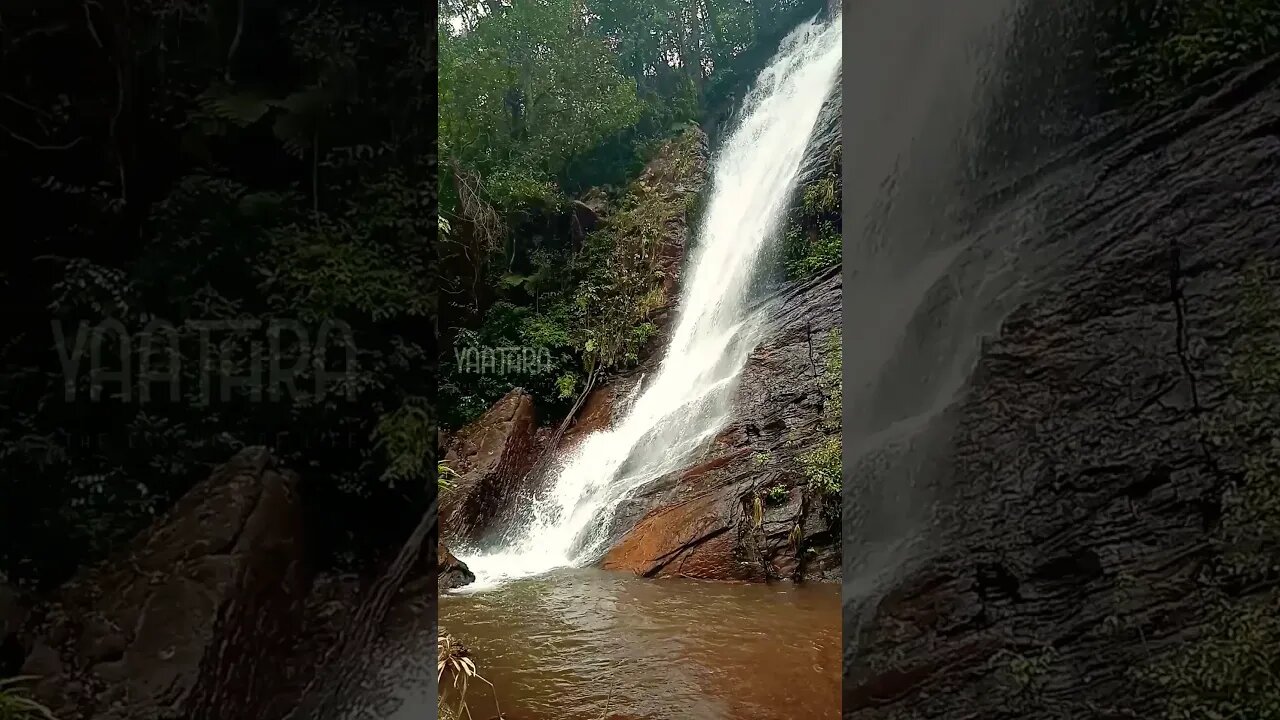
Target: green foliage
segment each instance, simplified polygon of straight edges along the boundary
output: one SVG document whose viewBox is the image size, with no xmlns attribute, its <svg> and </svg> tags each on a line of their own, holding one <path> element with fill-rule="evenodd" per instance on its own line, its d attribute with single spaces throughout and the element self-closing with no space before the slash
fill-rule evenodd
<svg viewBox="0 0 1280 720">
<path fill-rule="evenodd" d="M 349 0 L 318 7 L 287 1 L 261 8 L 253 29 L 261 35 L 228 59 L 228 42 L 207 43 L 222 27 L 215 15 L 147 3 L 118 18 L 92 3 L 74 30 L 42 6 L 20 19 L 6 15 L 6 33 L 53 27 L 39 44 L 6 44 L 4 67 L 37 67 L 35 74 L 5 73 L 6 91 L 54 133 L 83 137 L 64 151 L 35 153 L 1 147 L 15 202 L 30 209 L 28 231 L 10 240 L 0 301 L 31 319 L 10 323 L 15 343 L 0 343 L 0 506 L 24 508 L 0 550 L 4 572 L 19 582 L 57 582 L 78 565 L 110 552 L 241 447 L 264 444 L 307 479 L 305 501 L 319 519 L 317 552 L 328 559 L 403 538 L 430 488 L 423 481 L 435 447 L 430 389 L 435 346 L 436 276 L 433 240 L 450 237 L 456 228 L 435 223 L 428 117 L 436 112 L 425 8 L 394 10 Z M 49 330 L 52 317 L 74 338 L 77 326 L 119 321 L 135 342 L 153 318 L 172 323 L 174 344 L 154 343 L 153 359 L 181 362 L 176 398 L 165 383 L 124 396 L 117 383 L 91 399 L 87 360 L 74 377 L 66 378 Z M 269 393 L 267 376 L 221 393 L 220 378 L 246 376 L 256 363 L 266 375 L 268 342 L 283 368 L 297 368 L 292 393 Z M 116 111 L 52 112 L 66 88 L 76 88 L 78 106 Z M 85 83 L 64 74 L 62 66 L 101 67 L 103 82 Z M 232 321 L 258 327 L 241 335 L 199 328 L 206 321 Z M 217 374 L 203 368 L 205 342 L 224 355 Z M 84 42 L 86 26 L 108 40 L 109 53 Z M 307 334 L 267 331 L 273 321 L 294 322 Z M 345 372 L 322 392 L 316 386 L 322 370 Z M 103 353 L 117 359 L 124 345 L 113 335 Z M 318 333 L 324 325 L 340 328 L 322 347 Z M 49 63 L 30 56 L 39 49 L 67 62 Z"/>
<path fill-rule="evenodd" d="M 559 399 L 569 399 L 577 396 L 579 377 L 573 373 L 565 373 L 558 377 L 556 381 L 557 395 Z"/>
<path fill-rule="evenodd" d="M 1242 453 L 1244 474 L 1239 483 L 1227 489 L 1223 499 L 1223 512 L 1217 545 L 1220 559 L 1219 572 L 1239 584 L 1252 584 L 1280 576 L 1280 561 L 1273 551 L 1280 541 L 1280 295 L 1276 289 L 1280 275 L 1275 266 L 1262 265 L 1251 268 L 1245 276 L 1240 313 L 1245 333 L 1235 345 L 1231 363 L 1232 395 L 1209 428 L 1209 440 L 1219 449 Z"/>
<path fill-rule="evenodd" d="M 437 462 L 437 483 L 438 491 L 443 492 L 453 489 L 454 485 L 454 478 L 458 477 L 458 473 L 455 471 L 444 462 Z"/>
<path fill-rule="evenodd" d="M 790 215 L 783 238 L 784 265 L 789 279 L 802 279 L 840 263 L 842 259 L 841 212 L 842 203 L 841 146 L 837 144 L 831 150 L 826 162 L 826 172 L 801 189 L 799 205 Z"/>
<path fill-rule="evenodd" d="M 831 437 L 825 439 L 815 448 L 801 455 L 799 459 L 801 467 L 808 479 L 810 488 L 825 498 L 839 499 L 842 483 L 842 450 L 840 437 Z"/>
<path fill-rule="evenodd" d="M 463 35 L 442 32 L 440 50 L 440 102 L 439 125 L 441 156 L 447 162 L 458 162 L 479 172 L 484 177 L 493 176 L 486 186 L 487 194 L 497 206 L 509 208 L 554 194 L 554 179 L 575 156 L 595 147 L 611 134 L 636 123 L 641 111 L 634 81 L 623 77 L 616 69 L 614 58 L 601 37 L 589 32 L 576 0 L 547 0 L 513 3 L 498 14 L 490 14 Z"/>
<path fill-rule="evenodd" d="M 764 498 L 765 502 L 770 505 L 780 505 L 786 502 L 790 495 L 790 490 L 785 486 L 780 484 L 772 486 L 765 491 Z"/>
<path fill-rule="evenodd" d="M 1259 597 L 1238 601 L 1218 601 L 1212 608 L 1213 621 L 1206 627 L 1202 637 L 1137 673 L 1138 677 L 1163 689 L 1168 698 L 1164 716 L 1172 720 L 1197 720 L 1201 718 L 1247 718 L 1251 720 L 1275 720 L 1280 717 L 1280 602 L 1280 591 L 1272 590 Z"/>
<path fill-rule="evenodd" d="M 833 524 L 838 522 L 840 515 L 843 468 L 842 440 L 838 433 L 825 438 L 820 444 L 799 457 L 799 464 L 806 478 L 809 490 L 821 500 L 823 515 Z M 817 381 L 824 395 L 823 421 L 829 430 L 839 430 L 841 422 L 842 386 L 842 356 L 841 333 L 839 329 L 834 329 L 823 338 L 821 350 L 822 355 Z"/>
<path fill-rule="evenodd" d="M 56 720 L 50 709 L 37 701 L 27 696 L 24 690 L 18 687 L 19 684 L 29 682 L 36 678 L 23 676 L 4 679 L 0 679 L 0 720 Z"/>
<path fill-rule="evenodd" d="M 1280 7 L 1272 0 L 1124 0 L 1120 2 L 1097 3 L 1099 18 L 1095 43 L 1100 50 L 1098 59 L 1106 91 L 1117 102 L 1149 101 L 1167 97 L 1230 68 L 1239 67 L 1280 50 Z"/>
<path fill-rule="evenodd" d="M 365 179 L 358 191 L 340 200 L 331 213 L 309 219 L 298 218 L 272 228 L 266 239 L 269 245 L 262 289 L 274 299 L 281 313 L 291 308 L 301 308 L 304 319 L 315 321 L 325 318 L 362 318 L 375 323 L 399 317 L 427 319 L 434 314 L 436 299 L 429 289 L 429 262 L 425 238 L 431 236 L 427 191 L 400 172 L 393 170 Z"/>
<path fill-rule="evenodd" d="M 804 190 L 802 202 L 806 212 L 813 215 L 834 212 L 838 212 L 841 203 L 839 182 L 835 176 L 827 175 L 817 180 Z"/>
<path fill-rule="evenodd" d="M 580 259 L 590 263 L 584 280 L 572 297 L 574 323 L 583 330 L 580 347 L 583 351 L 583 365 L 588 373 L 630 366 L 638 362 L 640 351 L 657 331 L 649 319 L 665 302 L 660 265 L 663 244 L 671 240 L 671 228 L 687 226 L 688 197 L 701 185 L 703 170 L 698 133 L 690 129 L 665 147 L 647 174 L 631 185 L 619 208 L 610 214 L 603 229 L 588 239 L 588 246 Z"/>
<path fill-rule="evenodd" d="M 842 332 L 839 327 L 830 331 L 823 340 L 821 350 L 823 358 L 818 378 L 818 383 L 824 394 L 825 400 L 824 409 L 825 419 L 829 428 L 837 429 L 841 427 L 842 415 L 842 386 L 843 380 L 842 357 Z"/>
<path fill-rule="evenodd" d="M 1003 673 L 1019 693 L 1035 695 L 1042 689 L 1043 680 L 1056 658 L 1056 650 L 1050 645 L 1029 654 L 1003 650 L 992 657 L 991 665 L 1002 665 Z"/>
<path fill-rule="evenodd" d="M 1280 592 L 1273 588 L 1280 571 L 1275 550 L 1280 539 L 1280 296 L 1275 265 L 1259 265 L 1246 272 L 1240 308 L 1242 332 L 1233 349 L 1231 365 L 1232 385 L 1228 402 L 1216 412 L 1206 434 L 1216 453 L 1243 456 L 1244 476 L 1224 493 L 1221 520 L 1213 535 L 1213 555 L 1205 577 L 1208 620 L 1199 639 L 1162 656 L 1137 672 L 1139 678 L 1161 687 L 1168 698 L 1165 716 L 1173 720 L 1211 717 L 1274 720 L 1280 717 Z"/>
<path fill-rule="evenodd" d="M 842 237 L 832 223 L 822 222 L 807 237 L 794 228 L 788 232 L 785 242 L 788 253 L 786 260 L 786 267 L 789 277 L 793 279 L 802 279 L 840 263 L 842 259 Z"/>
<path fill-rule="evenodd" d="M 425 463 L 436 440 L 435 429 L 427 402 L 424 398 L 407 398 L 399 409 L 380 418 L 373 434 L 374 447 L 384 450 L 387 456 L 387 466 L 382 477 L 392 483 L 404 481 L 425 482 L 429 466 Z"/>
</svg>

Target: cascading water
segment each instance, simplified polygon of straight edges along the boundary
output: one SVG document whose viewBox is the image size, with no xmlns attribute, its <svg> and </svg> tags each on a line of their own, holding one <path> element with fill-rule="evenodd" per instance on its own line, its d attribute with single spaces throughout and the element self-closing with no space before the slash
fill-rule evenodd
<svg viewBox="0 0 1280 720">
<path fill-rule="evenodd" d="M 659 369 L 612 428 L 590 436 L 562 460 L 547 493 L 533 501 L 528 523 L 513 534 L 509 546 L 501 552 L 477 555 L 459 554 L 477 577 L 469 592 L 502 582 L 596 559 L 606 540 L 614 510 L 635 491 L 663 475 L 682 468 L 728 421 L 737 378 L 764 330 L 760 314 L 751 311 L 749 293 L 779 231 L 814 128 L 839 75 L 841 59 L 841 24 L 839 16 L 828 22 L 808 21 L 789 34 L 744 101 L 739 123 L 726 140 L 713 165 L 712 189 L 682 298 L 677 323 Z"/>
</svg>

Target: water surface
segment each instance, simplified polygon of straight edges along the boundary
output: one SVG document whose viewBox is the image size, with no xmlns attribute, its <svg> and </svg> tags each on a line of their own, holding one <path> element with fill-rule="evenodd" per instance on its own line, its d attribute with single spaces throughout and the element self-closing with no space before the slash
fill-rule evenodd
<svg viewBox="0 0 1280 720">
<path fill-rule="evenodd" d="M 594 569 L 565 569 L 488 591 L 441 597 L 439 627 L 466 640 L 483 676 L 495 685 L 502 712 L 513 720 L 599 720 L 607 717 L 630 720 L 821 720 L 839 718 L 840 678 L 840 598 L 838 585 L 758 585 L 646 579 Z M 477 720 L 495 716 L 492 690 L 477 683 L 467 692 L 470 709 Z M 448 687 L 441 689 L 443 703 L 450 699 Z"/>
</svg>

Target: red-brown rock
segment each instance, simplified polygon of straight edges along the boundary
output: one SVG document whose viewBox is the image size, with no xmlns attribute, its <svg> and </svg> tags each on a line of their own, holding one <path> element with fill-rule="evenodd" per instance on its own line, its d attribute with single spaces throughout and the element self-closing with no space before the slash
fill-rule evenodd
<svg viewBox="0 0 1280 720">
<path fill-rule="evenodd" d="M 743 373 L 733 421 L 700 459 L 681 472 L 659 481 L 635 500 L 620 521 L 622 527 L 635 523 L 603 559 L 603 567 L 654 577 L 686 577 L 716 580 L 835 579 L 840 569 L 839 531 L 821 516 L 818 499 L 805 491 L 807 480 L 800 468 L 799 457 L 839 431 L 825 421 L 813 353 L 840 321 L 841 277 L 834 271 L 794 289 L 779 311 L 775 332 L 752 355 Z M 755 522 L 755 500 L 777 486 L 783 488 L 786 500 L 776 504 L 761 502 L 760 525 Z"/>
<path fill-rule="evenodd" d="M 455 433 L 444 453 L 445 464 L 458 475 L 450 479 L 453 486 L 440 497 L 440 535 L 454 541 L 473 541 L 482 538 L 493 526 L 495 520 L 506 513 L 538 457 L 537 418 L 532 396 L 519 387 L 507 394 L 479 419 Z"/>
<path fill-rule="evenodd" d="M 276 468 L 268 451 L 254 448 L 243 451 L 184 496 L 167 515 L 140 536 L 126 552 L 76 576 L 52 600 L 36 608 L 27 634 L 35 639 L 22 672 L 43 676 L 34 691 L 61 719 L 146 720 L 165 716 L 196 720 L 233 720 L 261 716 L 279 669 L 275 658 L 293 642 L 296 618 L 307 589 L 301 566 L 301 513 L 295 476 Z"/>
</svg>

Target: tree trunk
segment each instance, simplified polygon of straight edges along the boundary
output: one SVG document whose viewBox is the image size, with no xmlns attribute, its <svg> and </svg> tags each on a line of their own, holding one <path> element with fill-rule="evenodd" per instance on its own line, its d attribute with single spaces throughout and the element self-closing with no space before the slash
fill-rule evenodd
<svg viewBox="0 0 1280 720">
<path fill-rule="evenodd" d="M 353 617 L 324 659 L 320 669 L 304 690 L 298 705 L 289 716 L 289 720 L 329 720 L 342 702 L 350 696 L 368 666 L 368 652 L 381 631 L 383 622 L 396 595 L 420 559 L 428 538 L 436 529 L 438 510 L 438 498 L 433 500 L 393 562 L 379 580 L 370 588 Z"/>
<path fill-rule="evenodd" d="M 582 407 L 589 394 L 594 390 L 599 380 L 599 372 L 598 368 L 589 372 L 586 385 L 548 443 L 544 448 L 533 468 L 527 473 L 531 477 L 536 477 L 544 471 L 552 457 L 556 454 L 556 450 L 564 434 Z"/>
</svg>

